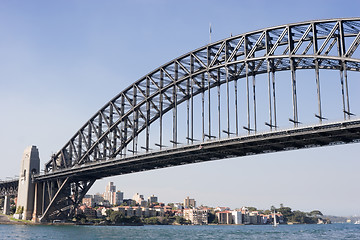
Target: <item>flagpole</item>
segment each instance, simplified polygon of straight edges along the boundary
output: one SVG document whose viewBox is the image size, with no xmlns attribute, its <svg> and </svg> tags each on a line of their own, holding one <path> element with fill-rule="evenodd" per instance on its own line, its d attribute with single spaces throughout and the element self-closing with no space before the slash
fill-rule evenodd
<svg viewBox="0 0 360 240">
<path fill-rule="evenodd" d="M 209 43 L 211 43 L 211 35 L 212 31 L 211 27 L 211 23 L 209 23 Z"/>
</svg>

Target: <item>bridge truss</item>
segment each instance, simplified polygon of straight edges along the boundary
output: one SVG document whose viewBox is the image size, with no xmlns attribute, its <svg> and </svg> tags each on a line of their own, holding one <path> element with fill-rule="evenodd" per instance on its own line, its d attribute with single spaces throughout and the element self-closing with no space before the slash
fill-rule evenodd
<svg viewBox="0 0 360 240">
<path fill-rule="evenodd" d="M 14 179 L 12 180 L 4 181 L 0 181 L 0 197 L 7 196 L 16 196 L 18 192 L 18 179 Z"/>
<path fill-rule="evenodd" d="M 171 144 L 175 149 L 179 149 L 178 126 L 179 115 L 186 115 L 186 146 L 193 148 L 203 147 L 216 138 L 220 142 L 232 139 L 242 143 L 240 130 L 246 130 L 248 136 L 258 136 L 257 105 L 257 91 L 256 76 L 267 75 L 268 120 L 265 124 L 269 127 L 269 133 L 276 135 L 279 130 L 276 91 L 277 81 L 275 73 L 285 71 L 291 72 L 291 112 L 289 120 L 295 132 L 301 131 L 298 107 L 297 70 L 314 70 L 317 98 L 317 112 L 315 116 L 321 125 L 325 119 L 323 108 L 319 70 L 338 70 L 342 104 L 343 122 L 350 121 L 352 116 L 349 92 L 348 77 L 350 71 L 360 72 L 360 62 L 358 46 L 360 42 L 360 18 L 311 21 L 268 28 L 231 37 L 208 45 L 183 55 L 154 70 L 131 85 L 112 99 L 83 125 L 59 152 L 53 155 L 50 161 L 45 164 L 45 175 L 34 178 L 43 191 L 43 204 L 41 212 L 43 219 L 47 220 L 71 215 L 89 188 L 100 177 L 156 168 L 156 164 L 138 168 L 130 168 L 124 172 L 111 170 L 111 164 L 115 159 L 124 163 L 140 156 L 152 156 L 151 141 L 162 151 L 166 152 L 163 132 L 170 129 L 163 129 L 164 115 L 172 110 Z M 274 151 L 283 150 L 287 147 L 269 145 L 259 146 L 253 143 L 257 148 L 245 146 L 242 150 L 237 148 L 238 154 L 231 152 L 223 156 L 240 156 L 265 150 Z M 359 138 L 359 131 L 355 129 L 348 141 L 334 133 L 319 142 L 311 142 L 310 145 L 327 145 L 333 142 L 347 143 Z M 240 81 L 246 83 L 246 110 L 239 113 L 238 85 Z M 197 95 L 201 97 L 201 120 L 194 119 L 194 100 Z M 94 164 L 98 166 L 109 166 L 100 171 L 82 175 L 78 174 Z M 225 86 L 226 114 L 220 112 L 221 86 Z M 150 136 L 150 127 L 158 121 L 157 138 Z M 246 114 L 247 122 L 246 126 L 239 127 L 239 117 Z M 211 113 L 218 116 L 217 133 L 212 122 Z M 176 165 L 194 162 L 190 156 L 188 161 L 182 160 L 168 165 Z M 140 133 L 144 133 L 144 146 L 139 146 L 138 139 Z M 212 98 L 210 92 L 217 89 L 217 101 Z M 201 128 L 201 136 L 195 136 L 194 128 Z M 181 103 L 186 105 L 185 112 L 179 112 Z M 234 107 L 230 107 L 230 95 L 234 97 Z M 304 144 L 310 136 L 300 135 Z M 226 121 L 224 130 L 220 125 L 220 121 Z M 217 105 L 217 111 L 213 111 L 213 104 Z M 290 148 L 296 147 L 296 143 L 290 144 Z M 297 143 L 301 148 L 306 145 Z M 234 124 L 230 125 L 231 116 Z M 257 139 L 258 144 L 263 140 Z M 219 144 L 216 149 L 221 150 Z"/>
</svg>

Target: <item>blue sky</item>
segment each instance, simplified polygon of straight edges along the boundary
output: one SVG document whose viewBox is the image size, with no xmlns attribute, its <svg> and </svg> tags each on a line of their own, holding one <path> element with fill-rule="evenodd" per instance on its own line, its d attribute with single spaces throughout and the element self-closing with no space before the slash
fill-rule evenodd
<svg viewBox="0 0 360 240">
<path fill-rule="evenodd" d="M 207 44 L 209 40 L 209 23 L 212 23 L 212 40 L 216 41 L 234 35 L 272 26 L 309 20 L 359 16 L 360 2 L 356 1 L 303 1 L 292 2 L 286 1 L 164 1 L 12 1 L 2 0 L 0 4 L 0 128 L 1 135 L 0 142 L 1 159 L 0 179 L 18 175 L 22 153 L 27 145 L 36 145 L 39 149 L 42 164 L 49 160 L 51 154 L 59 150 L 84 123 L 109 100 L 133 82 L 159 66 L 185 53 Z M 107 181 L 114 181 L 118 188 L 125 192 L 125 197 L 131 197 L 137 192 L 148 196 L 154 193 L 163 202 L 180 202 L 187 196 L 195 198 L 199 204 L 230 207 L 253 206 L 265 208 L 282 203 L 295 209 L 307 211 L 318 209 L 326 214 L 347 215 L 360 215 L 359 162 L 359 144 L 347 145 L 246 157 L 190 165 L 109 178 L 97 182 L 89 193 L 103 192 Z"/>
</svg>

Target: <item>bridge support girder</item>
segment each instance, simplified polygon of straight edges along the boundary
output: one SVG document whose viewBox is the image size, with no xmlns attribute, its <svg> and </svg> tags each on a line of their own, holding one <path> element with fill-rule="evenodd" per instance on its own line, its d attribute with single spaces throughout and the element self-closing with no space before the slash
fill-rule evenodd
<svg viewBox="0 0 360 240">
<path fill-rule="evenodd" d="M 95 179 L 86 180 L 82 181 L 70 177 L 66 177 L 66 178 L 47 181 L 37 184 L 37 190 L 39 198 L 35 201 L 35 205 L 37 206 L 35 214 L 40 217 L 39 220 L 41 222 L 47 222 L 55 220 L 66 220 L 74 217 L 77 208 L 85 195 L 94 183 Z"/>
<path fill-rule="evenodd" d="M 8 215 L 10 214 L 10 196 L 6 195 L 4 199 L 4 201 L 3 214 Z"/>
</svg>

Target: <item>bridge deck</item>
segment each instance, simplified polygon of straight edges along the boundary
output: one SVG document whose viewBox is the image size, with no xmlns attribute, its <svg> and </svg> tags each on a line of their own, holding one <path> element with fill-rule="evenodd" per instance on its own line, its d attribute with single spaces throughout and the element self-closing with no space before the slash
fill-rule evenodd
<svg viewBox="0 0 360 240">
<path fill-rule="evenodd" d="M 8 195 L 16 195 L 17 193 L 18 188 L 18 184 L 19 180 L 17 179 L 14 179 L 10 180 L 0 181 L 0 197 Z"/>
<path fill-rule="evenodd" d="M 323 146 L 360 142 L 360 120 L 350 120 L 348 121 L 303 127 L 289 130 L 281 130 L 264 133 L 211 141 L 152 152 L 116 159 L 86 164 L 69 169 L 65 169 L 48 173 L 43 175 L 38 175 L 34 177 L 35 181 L 42 181 L 62 177 L 71 177 L 79 180 L 94 179 L 98 179 L 111 176 L 143 171 L 154 169 L 214 160 L 257 154 Z"/>
</svg>

